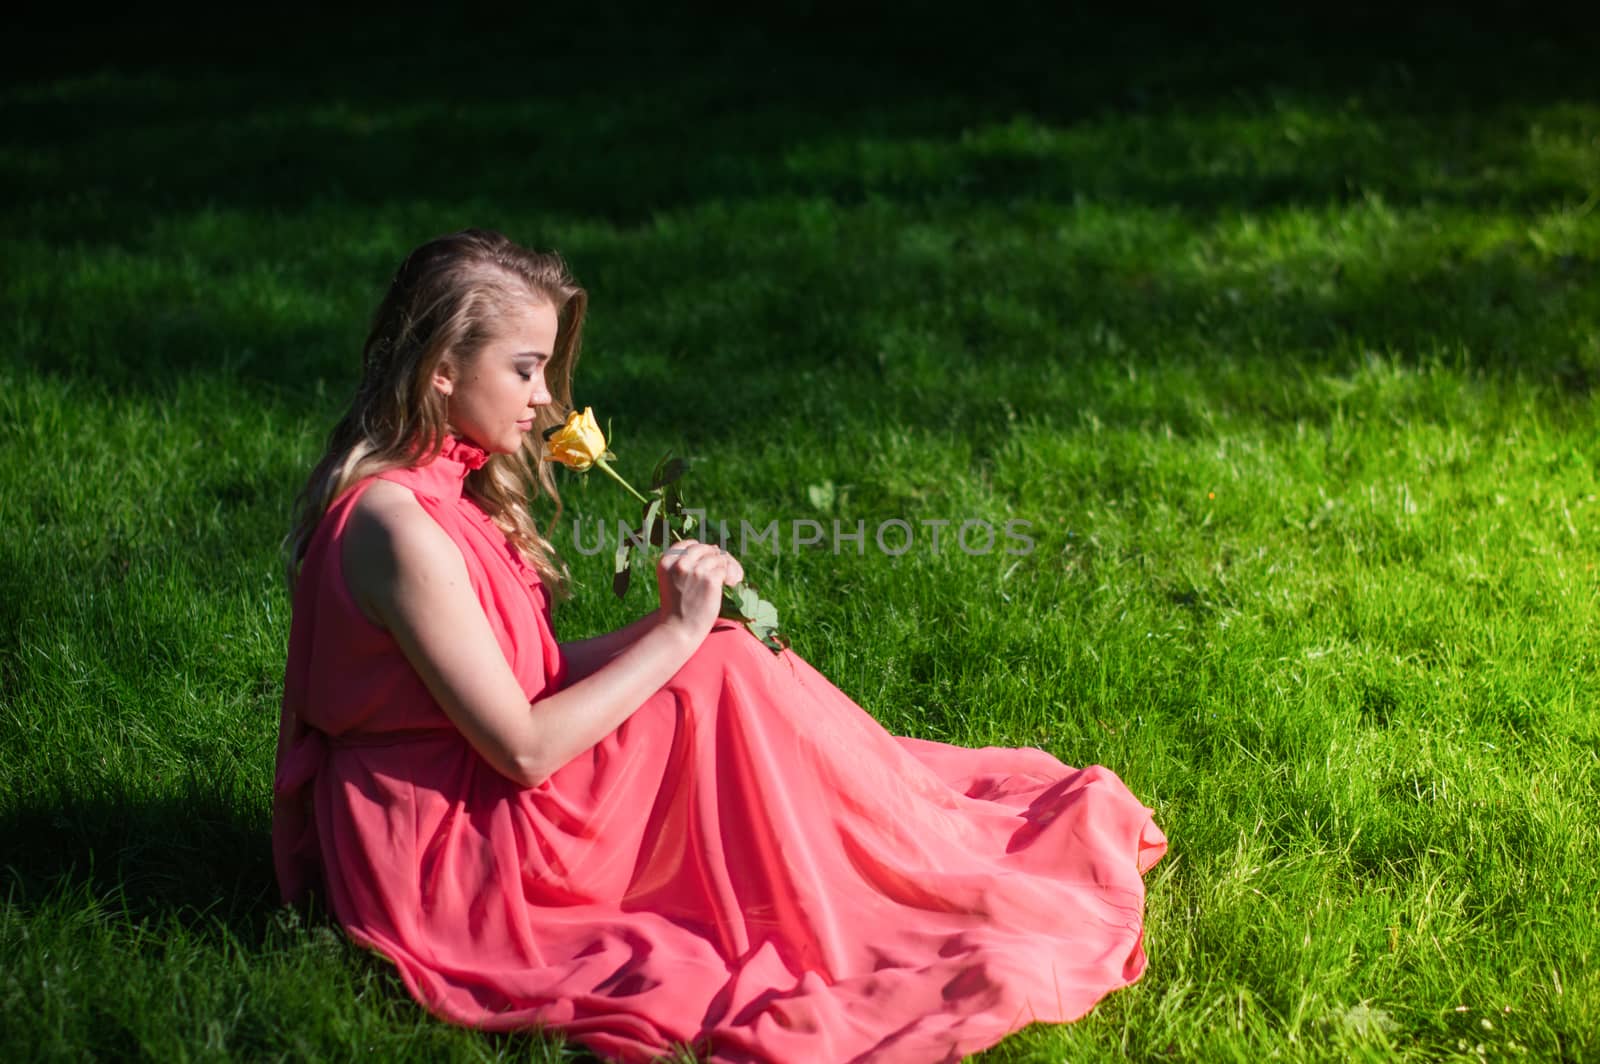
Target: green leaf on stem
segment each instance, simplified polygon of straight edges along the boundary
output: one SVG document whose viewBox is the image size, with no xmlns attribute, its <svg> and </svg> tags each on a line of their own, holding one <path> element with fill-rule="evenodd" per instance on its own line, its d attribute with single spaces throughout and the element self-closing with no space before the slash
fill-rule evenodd
<svg viewBox="0 0 1600 1064">
<path fill-rule="evenodd" d="M 741 584 L 736 590 L 739 599 L 738 612 L 744 620 L 752 622 L 757 619 L 759 607 L 762 603 L 760 596 L 754 589 Z"/>
<path fill-rule="evenodd" d="M 618 546 L 614 556 L 613 593 L 620 599 L 626 595 L 631 579 L 631 546 L 628 537 L 624 536 Z"/>
<path fill-rule="evenodd" d="M 769 649 L 776 653 L 790 646 L 787 637 L 778 634 L 779 623 L 776 609 L 773 604 L 761 598 L 754 589 L 742 584 L 735 587 L 724 587 L 723 592 L 723 606 L 719 616 L 723 618 L 742 622 L 751 633 Z"/>
<path fill-rule="evenodd" d="M 652 475 L 651 485 L 652 489 L 664 487 L 673 483 L 682 477 L 687 470 L 688 466 L 687 462 L 680 458 L 672 457 L 669 452 L 657 465 Z"/>
<path fill-rule="evenodd" d="M 647 542 L 665 549 L 670 545 L 670 526 L 662 517 L 662 499 L 658 497 L 651 499 L 645 506 L 641 523 L 641 531 Z"/>
</svg>

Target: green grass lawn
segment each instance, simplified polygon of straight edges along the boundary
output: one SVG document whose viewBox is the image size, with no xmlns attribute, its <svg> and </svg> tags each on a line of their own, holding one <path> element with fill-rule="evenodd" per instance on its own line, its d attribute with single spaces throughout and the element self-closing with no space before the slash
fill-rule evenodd
<svg viewBox="0 0 1600 1064">
<path fill-rule="evenodd" d="M 666 448 L 693 457 L 693 500 L 734 521 L 866 521 L 866 548 L 754 551 L 745 560 L 802 653 L 893 731 L 970 745 L 1041 745 L 1071 764 L 1107 764 L 1154 810 L 1173 847 L 1149 879 L 1148 974 L 1073 1026 L 1027 1029 L 982 1060 L 1600 1060 L 1600 415 L 1600 40 L 1584 27 L 1369 15 L 1342 21 L 1051 25 L 954 15 L 833 32 L 798 14 L 724 28 L 546 18 L 472 37 L 462 25 L 287 27 L 206 43 L 133 22 L 27 40 L 0 103 L 0 713 L 0 1058 L 568 1060 L 580 1050 L 531 1035 L 483 1037 L 427 1019 L 384 963 L 349 946 L 327 918 L 277 906 L 268 843 L 272 757 L 289 615 L 278 552 L 291 502 L 352 387 L 366 320 L 402 253 L 431 235 L 476 224 L 564 253 L 592 299 L 577 397 L 611 422 L 622 469 L 642 477 Z M 1029 521 L 1032 553 L 971 555 L 919 535 L 899 558 L 875 550 L 871 530 L 890 519 Z M 598 633 L 648 606 L 643 584 L 616 603 L 607 559 L 568 552 L 580 586 L 556 618 L 563 639 Z M 558 546 L 571 547 L 571 521 L 625 516 L 620 492 L 568 477 Z"/>
</svg>

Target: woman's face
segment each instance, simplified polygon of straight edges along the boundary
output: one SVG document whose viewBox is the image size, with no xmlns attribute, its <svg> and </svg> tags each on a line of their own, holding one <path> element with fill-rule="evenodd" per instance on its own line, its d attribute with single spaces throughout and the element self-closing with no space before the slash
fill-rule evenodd
<svg viewBox="0 0 1600 1064">
<path fill-rule="evenodd" d="M 532 429 L 536 409 L 551 402 L 544 373 L 554 350 L 558 329 L 556 308 L 547 303 L 529 303 L 501 316 L 490 340 L 476 354 L 460 363 L 452 357 L 444 359 L 434 377 L 434 385 L 446 398 L 447 421 L 453 434 L 478 444 L 490 453 L 515 453 L 522 445 L 524 434 Z"/>
</svg>

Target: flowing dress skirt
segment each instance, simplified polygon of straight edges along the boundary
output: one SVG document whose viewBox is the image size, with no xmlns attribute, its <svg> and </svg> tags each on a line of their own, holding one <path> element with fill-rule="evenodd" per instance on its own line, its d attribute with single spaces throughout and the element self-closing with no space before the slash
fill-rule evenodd
<svg viewBox="0 0 1600 1064">
<path fill-rule="evenodd" d="M 1072 769 L 1040 749 L 970 749 L 893 736 L 795 653 L 772 654 L 740 628 L 718 628 L 673 679 L 614 733 L 535 789 L 520 788 L 492 770 L 454 730 L 324 741 L 310 786 L 324 881 L 334 913 L 355 939 L 393 960 L 410 992 L 442 1018 L 488 1029 L 553 1028 L 611 1058 L 642 1062 L 684 1044 L 717 1061 L 954 1061 L 1034 1021 L 1071 1021 L 1143 970 L 1143 875 L 1166 849 L 1149 811 L 1105 768 Z"/>
</svg>

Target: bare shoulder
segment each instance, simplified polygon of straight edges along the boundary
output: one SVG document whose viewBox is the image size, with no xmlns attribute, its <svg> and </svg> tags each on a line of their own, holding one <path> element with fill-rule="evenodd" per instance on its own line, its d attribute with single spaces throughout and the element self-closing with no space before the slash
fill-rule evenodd
<svg viewBox="0 0 1600 1064">
<path fill-rule="evenodd" d="M 389 627 L 397 601 L 408 597 L 437 577 L 449 578 L 465 568 L 457 546 L 405 486 L 379 479 L 368 486 L 352 508 L 346 526 L 341 558 L 348 587 L 362 613 L 381 627 Z"/>
</svg>

